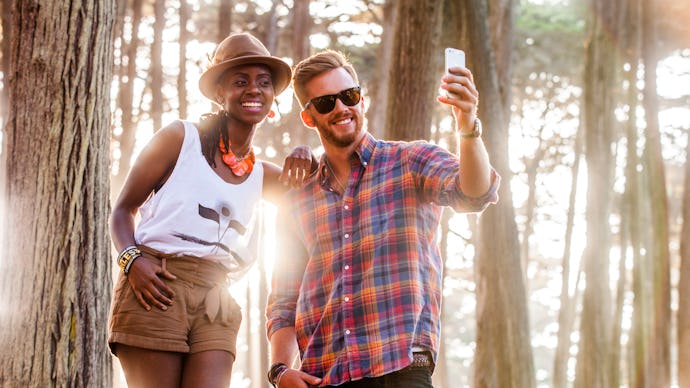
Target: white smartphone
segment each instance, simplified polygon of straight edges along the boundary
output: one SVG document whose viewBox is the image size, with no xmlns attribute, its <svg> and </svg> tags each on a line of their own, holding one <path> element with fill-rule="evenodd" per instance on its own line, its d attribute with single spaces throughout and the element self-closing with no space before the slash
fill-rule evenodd
<svg viewBox="0 0 690 388">
<path fill-rule="evenodd" d="M 445 73 L 449 75 L 449 68 L 458 67 L 465 67 L 465 55 L 464 51 L 458 49 L 452 48 L 445 48 Z M 450 97 L 446 91 L 441 91 L 442 95 Z"/>
<path fill-rule="evenodd" d="M 445 48 L 445 67 L 447 75 L 448 73 L 448 69 L 452 67 L 465 67 L 465 55 L 464 51 L 458 49 L 452 48 Z"/>
</svg>

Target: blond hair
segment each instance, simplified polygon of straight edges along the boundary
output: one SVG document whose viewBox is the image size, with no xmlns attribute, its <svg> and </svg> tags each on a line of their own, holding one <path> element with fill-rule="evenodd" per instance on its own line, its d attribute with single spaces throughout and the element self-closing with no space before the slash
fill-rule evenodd
<svg viewBox="0 0 690 388">
<path fill-rule="evenodd" d="M 325 72 L 342 67 L 346 70 L 357 84 L 359 84 L 358 78 L 355 70 L 353 66 L 342 52 L 328 49 L 311 56 L 299 62 L 295 67 L 293 71 L 293 86 L 294 92 L 303 108 L 306 103 L 305 98 L 306 98 L 305 85 L 311 80 L 317 76 Z"/>
</svg>

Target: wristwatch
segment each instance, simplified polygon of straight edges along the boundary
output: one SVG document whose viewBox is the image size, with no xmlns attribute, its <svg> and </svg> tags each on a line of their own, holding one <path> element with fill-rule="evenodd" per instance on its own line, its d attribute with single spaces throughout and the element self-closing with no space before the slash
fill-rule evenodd
<svg viewBox="0 0 690 388">
<path fill-rule="evenodd" d="M 469 132 L 463 132 L 459 131 L 460 137 L 463 138 L 476 138 L 481 136 L 482 134 L 482 127 L 481 122 L 479 118 L 475 118 L 474 123 L 473 130 Z"/>
</svg>

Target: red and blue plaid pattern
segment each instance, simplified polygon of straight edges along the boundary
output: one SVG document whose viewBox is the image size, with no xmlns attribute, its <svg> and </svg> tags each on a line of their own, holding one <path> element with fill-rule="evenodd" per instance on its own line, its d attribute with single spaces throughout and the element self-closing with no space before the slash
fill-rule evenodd
<svg viewBox="0 0 690 388">
<path fill-rule="evenodd" d="M 458 186 L 458 158 L 441 147 L 423 141 L 409 142 L 389 142 L 376 140 L 367 133 L 352 160 L 352 170 L 346 192 L 341 196 L 333 190 L 324 161 L 310 183 L 301 189 L 290 192 L 278 215 L 278 244 L 277 257 L 267 309 L 267 330 L 269 336 L 282 327 L 295 327 L 302 361 L 302 371 L 323 378 L 322 385 L 335 385 L 352 380 L 383 375 L 404 368 L 412 362 L 412 347 L 420 347 L 431 350 L 435 360 L 439 344 L 442 266 L 437 240 L 437 233 L 442 205 L 452 206 L 457 212 L 478 212 L 496 201 L 500 178 L 494 170 L 491 189 L 481 198 L 466 198 Z"/>
</svg>

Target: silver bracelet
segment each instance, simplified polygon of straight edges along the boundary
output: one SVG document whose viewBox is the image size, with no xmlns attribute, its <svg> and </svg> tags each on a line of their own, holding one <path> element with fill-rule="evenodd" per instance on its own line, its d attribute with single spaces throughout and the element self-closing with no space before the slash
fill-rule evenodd
<svg viewBox="0 0 690 388">
<path fill-rule="evenodd" d="M 283 376 L 287 373 L 290 368 L 284 368 L 278 375 L 275 380 L 275 387 L 278 388 L 281 380 Z"/>
</svg>

